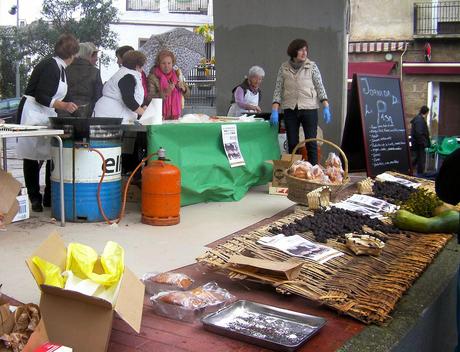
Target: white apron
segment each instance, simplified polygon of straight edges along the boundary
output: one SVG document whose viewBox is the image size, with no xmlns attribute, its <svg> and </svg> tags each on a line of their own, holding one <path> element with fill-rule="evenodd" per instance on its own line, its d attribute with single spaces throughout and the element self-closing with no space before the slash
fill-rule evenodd
<svg viewBox="0 0 460 352">
<path fill-rule="evenodd" d="M 47 160 L 51 159 L 51 148 L 50 139 L 51 137 L 46 136 L 44 137 L 30 137 L 18 138 L 16 153 L 18 158 L 34 160 Z M 50 126 L 49 117 L 58 116 L 54 108 L 47 107 L 36 102 L 35 98 L 31 96 L 25 96 L 26 100 L 23 109 L 21 119 L 21 124 L 26 125 Z M 58 88 L 52 99 L 61 100 L 67 95 L 67 82 L 64 74 L 64 82 L 60 78 Z M 65 69 L 64 63 L 58 58 L 54 58 L 61 70 Z"/>
<path fill-rule="evenodd" d="M 260 105 L 259 104 L 259 92 L 255 93 L 254 93 L 249 89 L 247 89 L 246 93 L 244 96 L 244 103 L 256 106 Z M 227 116 L 239 117 L 240 116 L 249 112 L 248 110 L 240 108 L 236 102 L 232 103 L 229 109 Z"/>
<path fill-rule="evenodd" d="M 141 72 L 136 71 L 122 66 L 104 85 L 103 90 L 103 95 L 97 102 L 94 109 L 94 116 L 99 117 L 123 118 L 122 124 L 127 124 L 137 119 L 137 113 L 129 109 L 123 102 L 120 89 L 118 86 L 119 81 L 126 75 L 130 74 L 134 77 L 136 82 L 134 94 L 134 98 L 139 105 L 142 104 L 144 97 L 144 90 L 142 84 Z"/>
</svg>

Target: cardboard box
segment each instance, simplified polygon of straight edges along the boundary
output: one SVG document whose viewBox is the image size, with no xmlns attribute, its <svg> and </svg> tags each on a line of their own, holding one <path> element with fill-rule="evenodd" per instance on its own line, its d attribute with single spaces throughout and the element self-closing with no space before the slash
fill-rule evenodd
<svg viewBox="0 0 460 352">
<path fill-rule="evenodd" d="M 27 192 L 27 188 L 23 187 L 21 190 L 20 194 L 16 197 L 18 204 L 18 210 L 16 214 L 12 220 L 12 222 L 15 222 L 28 219 L 30 216 L 30 205 Z"/>
<path fill-rule="evenodd" d="M 34 352 L 39 351 L 40 346 L 44 345 L 45 344 L 49 341 L 43 320 L 42 318 L 34 331 L 30 337 L 26 345 L 23 350 L 23 352 Z"/>
<path fill-rule="evenodd" d="M 16 215 L 19 209 L 19 205 L 16 197 L 17 197 L 21 188 L 21 183 L 14 178 L 11 174 L 0 169 L 0 226 L 9 224 L 13 219 Z"/>
<path fill-rule="evenodd" d="M 72 352 L 73 350 L 74 349 L 65 346 L 59 345 L 52 343 L 47 342 L 38 348 L 33 351 L 36 352 Z"/>
<path fill-rule="evenodd" d="M 269 194 L 272 195 L 278 195 L 287 196 L 288 192 L 288 187 L 275 187 L 270 181 L 269 186 Z"/>
<path fill-rule="evenodd" d="M 65 268 L 67 247 L 57 232 L 53 232 L 26 261 L 28 267 L 41 291 L 40 306 L 41 312 L 50 341 L 70 347 L 76 352 L 102 352 L 107 350 L 111 332 L 113 317 L 115 312 L 138 333 L 140 332 L 144 297 L 144 285 L 126 266 L 118 290 L 118 295 L 113 305 L 109 302 L 103 299 L 43 284 L 43 279 L 39 270 L 32 262 L 33 256 L 38 256 L 49 262 L 58 265 L 63 272 Z"/>
<path fill-rule="evenodd" d="M 240 255 L 233 255 L 228 259 L 227 267 L 234 271 L 253 277 L 258 278 L 272 280 L 295 280 L 299 275 L 303 264 L 300 260 L 292 259 L 284 261 L 278 261 L 248 257 Z"/>
<path fill-rule="evenodd" d="M 282 154 L 280 160 L 272 160 L 271 162 L 273 165 L 273 170 L 272 187 L 287 187 L 287 183 L 286 179 L 284 175 L 284 171 L 291 165 L 291 160 L 292 154 Z M 294 155 L 293 161 L 301 160 L 302 156 L 300 155 Z"/>
</svg>

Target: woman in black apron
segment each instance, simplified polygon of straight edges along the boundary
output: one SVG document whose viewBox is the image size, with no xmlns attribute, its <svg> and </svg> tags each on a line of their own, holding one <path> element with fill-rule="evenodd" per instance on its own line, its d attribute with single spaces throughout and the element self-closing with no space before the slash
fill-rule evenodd
<svg viewBox="0 0 460 352">
<path fill-rule="evenodd" d="M 22 125 L 32 125 L 49 126 L 49 117 L 57 115 L 55 109 L 64 110 L 72 113 L 78 108 L 76 104 L 66 101 L 67 89 L 67 82 L 65 69 L 72 61 L 79 49 L 79 43 L 72 34 L 64 34 L 59 37 L 54 50 L 54 56 L 44 59 L 34 68 L 18 110 L 18 114 Z M 28 137 L 19 139 L 16 152 L 18 157 L 24 159 L 23 164 L 24 177 L 33 211 L 42 211 L 42 199 L 44 206 L 51 206 L 50 171 L 51 146 L 49 137 Z M 47 160 L 46 169 L 45 192 L 43 199 L 40 191 L 39 174 L 43 160 Z"/>
</svg>

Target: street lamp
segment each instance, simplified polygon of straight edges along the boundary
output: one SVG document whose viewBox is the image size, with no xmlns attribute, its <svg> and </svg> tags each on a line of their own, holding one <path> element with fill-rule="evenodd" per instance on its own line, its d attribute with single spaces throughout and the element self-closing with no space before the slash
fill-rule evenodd
<svg viewBox="0 0 460 352">
<path fill-rule="evenodd" d="M 16 0 L 16 5 L 13 5 L 8 12 L 12 15 L 16 15 L 16 22 L 17 32 L 19 32 L 19 0 Z M 20 97 L 20 60 L 18 59 L 16 63 L 16 97 Z M 18 45 L 19 48 L 19 35 L 17 35 Z"/>
</svg>

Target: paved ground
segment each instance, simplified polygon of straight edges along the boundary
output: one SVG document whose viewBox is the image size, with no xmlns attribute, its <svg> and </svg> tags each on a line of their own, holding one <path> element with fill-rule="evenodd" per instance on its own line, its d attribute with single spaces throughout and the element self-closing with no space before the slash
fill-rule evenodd
<svg viewBox="0 0 460 352">
<path fill-rule="evenodd" d="M 140 219 L 140 202 L 128 203 L 126 215 L 119 226 L 112 226 L 102 223 L 69 223 L 63 228 L 52 219 L 49 208 L 42 213 L 31 213 L 30 219 L 8 225 L 7 230 L 0 233 L 0 284 L 3 283 L 3 292 L 23 302 L 39 302 L 39 291 L 27 269 L 24 261 L 43 240 L 53 231 L 57 231 L 62 235 L 65 242 L 79 242 L 92 246 L 100 253 L 108 240 L 116 241 L 125 248 L 126 265 L 138 276 L 150 271 L 164 271 L 194 263 L 196 257 L 204 252 L 205 245 L 271 216 L 294 204 L 283 196 L 268 196 L 268 185 L 252 189 L 240 202 L 202 203 L 181 208 L 181 223 L 175 226 L 157 227 L 141 224 Z M 22 161 L 15 159 L 13 138 L 8 140 L 8 166 L 13 175 L 22 182 Z M 44 166 L 43 168 L 41 184 L 44 184 Z"/>
</svg>

